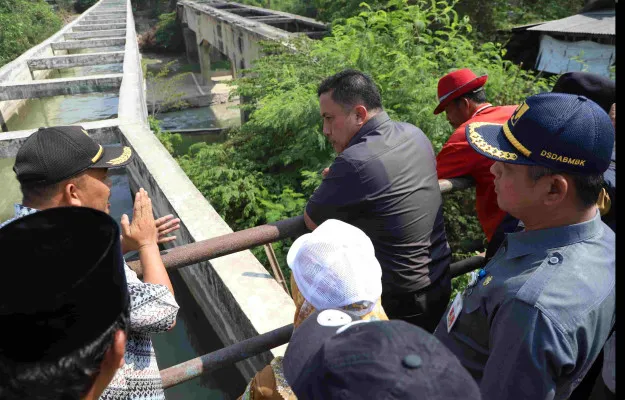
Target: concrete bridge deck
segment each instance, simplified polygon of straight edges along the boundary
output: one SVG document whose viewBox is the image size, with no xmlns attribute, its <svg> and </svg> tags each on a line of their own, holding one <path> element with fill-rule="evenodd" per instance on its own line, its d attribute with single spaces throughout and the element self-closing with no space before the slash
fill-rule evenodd
<svg viewBox="0 0 625 400">
<path fill-rule="evenodd" d="M 12 62 L 0 68 L 0 124 L 3 128 L 0 134 L 0 158 L 14 158 L 18 149 L 34 129 L 8 132 L 5 122 L 30 99 L 89 92 L 113 92 L 119 95 L 117 118 L 80 123 L 100 144 L 122 144 L 132 147 L 135 157 L 126 170 L 132 192 L 143 186 L 151 196 L 156 216 L 172 214 L 181 219 L 181 228 L 176 240 L 166 246 L 171 247 L 208 239 L 233 232 L 192 183 L 148 127 L 145 94 L 145 87 L 130 0 L 101 0 L 75 20 L 43 42 L 29 50 Z M 252 254 L 247 250 L 183 268 L 180 272 L 189 290 L 224 345 L 229 345 L 291 323 L 295 308 L 291 299 Z M 123 65 L 122 74 L 89 75 L 73 78 L 50 78 L 52 70 L 114 63 Z M 235 364 L 243 377 L 248 379 L 274 356 L 283 354 L 283 346 Z M 73 49 L 92 49 L 95 53 L 81 54 L 69 54 Z M 97 50 L 113 46 L 123 46 L 123 51 Z M 209 30 L 215 27 L 201 26 Z"/>
</svg>

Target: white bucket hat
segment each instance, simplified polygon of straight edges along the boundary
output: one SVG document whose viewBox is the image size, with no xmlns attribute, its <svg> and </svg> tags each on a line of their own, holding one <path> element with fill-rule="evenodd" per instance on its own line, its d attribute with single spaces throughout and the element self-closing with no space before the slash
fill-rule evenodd
<svg viewBox="0 0 625 400">
<path fill-rule="evenodd" d="M 293 243 L 287 255 L 287 261 L 298 287 L 304 298 L 319 310 L 341 307 L 364 301 L 376 303 L 382 292 L 381 276 L 382 272 L 371 241 L 363 231 L 347 223 L 337 220 L 329 219 L 317 227 L 312 233 L 304 234 Z"/>
</svg>

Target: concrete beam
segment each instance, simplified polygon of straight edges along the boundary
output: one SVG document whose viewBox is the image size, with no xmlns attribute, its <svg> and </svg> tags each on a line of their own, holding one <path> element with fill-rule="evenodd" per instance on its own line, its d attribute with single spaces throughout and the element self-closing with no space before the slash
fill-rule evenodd
<svg viewBox="0 0 625 400">
<path fill-rule="evenodd" d="M 126 11 L 106 11 L 104 12 L 92 13 L 87 17 L 95 17 L 106 16 L 114 18 L 120 16 L 120 15 L 124 16 L 126 15 Z"/>
<path fill-rule="evenodd" d="M 126 9 L 124 8 L 112 7 L 103 7 L 96 10 L 99 12 L 121 12 L 125 13 L 126 11 Z"/>
<path fill-rule="evenodd" d="M 266 18 L 290 18 L 290 17 L 279 15 L 268 14 L 266 15 L 260 15 L 247 17 L 248 19 L 255 20 Z"/>
<path fill-rule="evenodd" d="M 254 19 L 255 22 L 268 23 L 266 24 L 277 23 L 287 23 L 296 22 L 297 20 L 292 18 L 276 17 L 266 17 L 262 18 Z"/>
<path fill-rule="evenodd" d="M 96 16 L 94 17 L 87 17 L 79 22 L 84 25 L 89 24 L 97 24 L 118 23 L 126 23 L 126 18 L 125 16 L 121 17 L 117 16 L 109 17 L 103 16 L 105 17 Z"/>
<path fill-rule="evenodd" d="M 76 32 L 70 33 L 66 33 L 64 36 L 66 40 L 75 39 L 102 38 L 100 37 L 120 37 L 125 35 L 125 29 L 110 29 L 112 30 L 98 31 Z"/>
<path fill-rule="evenodd" d="M 127 24 L 123 23 L 116 22 L 116 23 L 105 24 L 99 23 L 97 24 L 77 25 L 73 27 L 73 32 L 85 31 L 89 31 L 108 30 L 125 29 Z"/>
<path fill-rule="evenodd" d="M 120 143 L 121 133 L 118 128 L 119 121 L 116 117 L 112 119 L 95 121 L 91 122 L 83 122 L 72 124 L 83 127 L 96 142 L 103 145 L 115 144 Z M 11 131 L 0 134 L 0 158 L 11 158 L 15 157 L 19 149 L 29 136 L 39 129 L 30 129 L 28 130 Z"/>
<path fill-rule="evenodd" d="M 100 39 L 84 40 L 80 40 L 59 42 L 50 44 L 52 50 L 84 49 L 104 47 L 121 46 L 125 45 L 126 37 L 117 37 L 113 38 Z"/>
<path fill-rule="evenodd" d="M 31 71 L 35 70 L 54 69 L 59 69 L 76 67 L 105 64 L 122 63 L 124 59 L 124 51 L 118 52 L 109 52 L 86 54 L 82 54 L 59 56 L 31 59 L 27 61 L 27 63 Z"/>
<path fill-rule="evenodd" d="M 0 84 L 0 101 L 14 100 L 65 95 L 71 95 L 96 92 L 106 92 L 117 91 L 121 85 L 123 74 L 109 74 L 86 77 L 55 79 L 39 80 L 27 82 L 22 82 L 14 84 Z"/>
</svg>

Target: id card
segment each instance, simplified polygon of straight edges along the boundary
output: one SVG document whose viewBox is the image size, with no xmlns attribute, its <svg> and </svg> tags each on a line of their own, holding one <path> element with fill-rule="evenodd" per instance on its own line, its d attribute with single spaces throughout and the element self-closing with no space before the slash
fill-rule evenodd
<svg viewBox="0 0 625 400">
<path fill-rule="evenodd" d="M 462 309 L 463 304 L 462 297 L 461 293 L 457 293 L 457 294 L 446 316 L 447 328 L 448 334 L 455 323 Z"/>
</svg>

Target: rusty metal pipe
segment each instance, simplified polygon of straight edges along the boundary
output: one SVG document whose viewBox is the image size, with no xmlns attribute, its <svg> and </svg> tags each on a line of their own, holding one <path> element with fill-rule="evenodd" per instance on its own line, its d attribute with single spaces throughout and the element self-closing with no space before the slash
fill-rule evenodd
<svg viewBox="0 0 625 400">
<path fill-rule="evenodd" d="M 180 246 L 161 252 L 162 261 L 167 269 L 177 269 L 222 256 L 249 249 L 258 246 L 292 237 L 296 237 L 307 232 L 303 216 L 298 216 L 268 224 L 259 226 L 201 241 Z M 136 272 L 138 276 L 142 276 L 142 269 L 140 261 L 132 261 L 127 264 Z"/>
<path fill-rule="evenodd" d="M 164 389 L 184 382 L 216 369 L 220 368 L 257 355 L 289 342 L 293 329 L 293 323 L 271 331 L 242 341 L 205 355 L 190 360 L 160 371 Z"/>
<path fill-rule="evenodd" d="M 293 323 L 277 329 L 240 342 L 200 357 L 195 358 L 160 371 L 163 383 L 165 389 L 176 385 L 199 376 L 203 374 L 259 354 L 289 342 L 293 329 Z M 483 265 L 484 257 L 479 256 L 475 256 L 452 264 L 451 263 L 450 268 L 453 278 L 470 271 Z"/>
<path fill-rule="evenodd" d="M 167 269 L 177 269 L 222 256 L 234 253 L 291 237 L 296 237 L 307 232 L 303 216 L 298 216 L 268 224 L 259 226 L 201 241 L 180 246 L 161 252 L 163 263 Z M 442 194 L 455 190 L 461 190 L 473 186 L 474 182 L 471 178 L 461 177 L 462 178 L 444 179 L 439 180 L 440 189 Z M 141 262 L 137 260 L 128 262 L 129 267 L 135 271 L 139 277 L 143 276 Z"/>
</svg>

